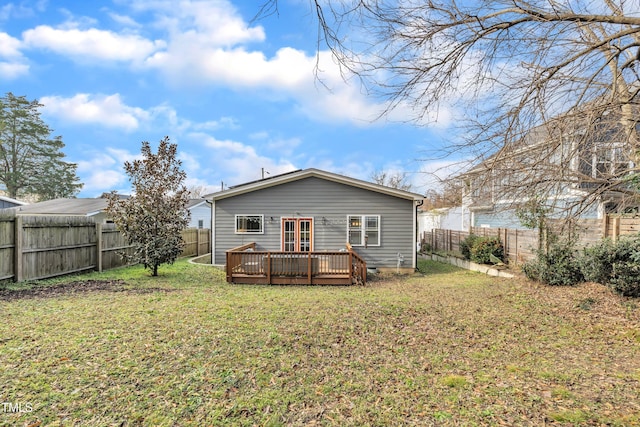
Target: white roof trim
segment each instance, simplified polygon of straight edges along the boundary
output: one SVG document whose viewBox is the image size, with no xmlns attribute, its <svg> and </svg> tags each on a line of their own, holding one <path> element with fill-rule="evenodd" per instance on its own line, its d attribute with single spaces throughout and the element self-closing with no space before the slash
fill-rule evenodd
<svg viewBox="0 0 640 427">
<path fill-rule="evenodd" d="M 6 201 L 7 202 L 14 203 L 18 205 L 26 205 L 29 203 L 21 201 L 4 196 L 1 196 L 0 194 L 0 200 Z"/>
<path fill-rule="evenodd" d="M 188 210 L 190 210 L 201 206 L 209 202 L 209 201 L 205 199 L 198 203 L 188 208 Z"/>
</svg>

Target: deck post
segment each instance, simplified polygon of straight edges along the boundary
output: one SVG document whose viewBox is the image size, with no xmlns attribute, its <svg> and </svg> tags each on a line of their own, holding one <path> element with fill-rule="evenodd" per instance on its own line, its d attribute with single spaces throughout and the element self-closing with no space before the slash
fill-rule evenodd
<svg viewBox="0 0 640 427">
<path fill-rule="evenodd" d="M 271 252 L 268 252 L 266 258 L 266 268 L 267 284 L 271 284 Z"/>
<path fill-rule="evenodd" d="M 352 282 L 353 279 L 353 255 L 351 250 L 349 250 L 348 266 L 349 268 L 349 277 Z"/>
<path fill-rule="evenodd" d="M 308 275 L 308 281 L 311 286 L 312 282 L 312 262 L 311 253 L 309 250 L 308 255 L 307 269 Z"/>
</svg>

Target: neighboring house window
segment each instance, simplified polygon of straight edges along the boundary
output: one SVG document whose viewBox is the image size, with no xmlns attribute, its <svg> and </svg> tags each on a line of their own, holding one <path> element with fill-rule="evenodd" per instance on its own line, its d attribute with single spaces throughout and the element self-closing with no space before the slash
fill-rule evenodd
<svg viewBox="0 0 640 427">
<path fill-rule="evenodd" d="M 348 215 L 348 240 L 351 245 L 358 246 L 380 246 L 380 216 L 374 215 Z"/>
<path fill-rule="evenodd" d="M 621 146 L 615 146 L 613 147 L 604 147 L 597 150 L 594 154 L 592 162 L 593 162 L 592 174 L 593 178 L 607 178 L 613 176 L 617 176 L 629 169 L 629 162 L 628 157 Z"/>
<path fill-rule="evenodd" d="M 204 220 L 200 219 L 202 220 L 198 220 L 198 227 L 199 229 L 203 229 L 204 227 Z"/>
<path fill-rule="evenodd" d="M 235 215 L 235 233 L 264 233 L 263 223 L 264 224 L 264 215 Z"/>
</svg>

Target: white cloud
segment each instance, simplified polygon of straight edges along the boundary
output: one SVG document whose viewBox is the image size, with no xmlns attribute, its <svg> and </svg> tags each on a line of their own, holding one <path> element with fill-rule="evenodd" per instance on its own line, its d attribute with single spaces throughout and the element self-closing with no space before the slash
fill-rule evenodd
<svg viewBox="0 0 640 427">
<path fill-rule="evenodd" d="M 27 74 L 29 70 L 29 66 L 27 63 L 20 50 L 20 41 L 17 39 L 5 33 L 0 33 L 0 77 L 9 80 Z"/>
<path fill-rule="evenodd" d="M 108 127 L 131 131 L 140 127 L 141 122 L 149 122 L 150 114 L 142 108 L 131 107 L 124 104 L 119 94 L 104 95 L 78 94 L 70 98 L 55 96 L 42 97 L 40 101 L 45 107 L 47 114 L 58 117 L 66 121 L 90 124 L 99 124 Z"/>
<path fill-rule="evenodd" d="M 230 117 L 222 117 L 218 120 L 212 120 L 200 123 L 193 123 L 192 126 L 193 130 L 200 131 L 208 131 L 215 130 L 223 128 L 236 129 L 238 128 L 238 123 L 234 118 Z"/>
<path fill-rule="evenodd" d="M 29 65 L 13 62 L 6 62 L 0 61 L 0 77 L 7 79 L 7 80 L 14 79 L 20 76 L 28 74 L 29 69 Z"/>
<path fill-rule="evenodd" d="M 454 178 L 468 168 L 470 164 L 470 159 L 464 159 L 444 160 L 430 160 L 420 161 L 418 172 L 411 174 L 411 181 L 413 185 L 413 191 L 424 194 L 429 190 L 441 191 L 443 181 Z"/>
<path fill-rule="evenodd" d="M 23 33 L 23 39 L 26 46 L 33 48 L 47 49 L 85 62 L 89 59 L 99 59 L 103 60 L 135 62 L 140 61 L 164 47 L 164 41 L 152 41 L 135 34 L 118 34 L 113 32 L 93 28 L 84 30 L 75 28 L 54 28 L 50 26 L 41 25 L 33 29 L 28 30 Z"/>
<path fill-rule="evenodd" d="M 265 39 L 264 29 L 260 26 L 249 26 L 238 13 L 236 9 L 229 1 L 223 0 L 212 1 L 200 0 L 134 0 L 128 5 L 136 12 L 151 12 L 156 16 L 155 27 L 168 32 L 173 43 L 186 47 L 187 44 L 192 43 L 198 46 L 232 46 L 240 43 L 259 42 Z"/>
<path fill-rule="evenodd" d="M 116 150 L 108 149 L 104 152 L 87 152 L 82 158 L 90 160 L 81 160 L 77 162 L 77 172 L 84 185 L 83 192 L 91 197 L 96 197 L 105 192 L 111 191 L 126 184 L 127 178 L 122 167 L 124 163 L 124 158 L 133 157 L 123 150 Z"/>
<path fill-rule="evenodd" d="M 38 0 L 29 4 L 25 1 L 21 1 L 18 3 L 7 3 L 0 7 L 0 20 L 8 20 L 14 18 L 26 18 L 35 16 L 36 14 L 45 11 L 48 0 Z"/>
<path fill-rule="evenodd" d="M 141 24 L 137 22 L 132 18 L 128 16 L 119 14 L 112 12 L 108 12 L 109 17 L 115 22 L 123 26 L 133 28 L 141 28 L 142 26 Z"/>
<path fill-rule="evenodd" d="M 252 91 L 252 95 L 292 100 L 298 112 L 315 121 L 332 122 L 348 122 L 361 126 L 370 126 L 387 106 L 383 101 L 376 102 L 362 93 L 357 78 L 350 84 L 344 81 L 338 65 L 330 52 L 322 51 L 317 56 L 291 47 L 282 47 L 270 56 L 252 46 L 266 41 L 265 28 L 247 22 L 229 1 L 179 0 L 136 0 L 120 3 L 130 8 L 130 15 L 103 9 L 104 13 L 126 29 L 119 32 L 97 28 L 95 23 L 70 16 L 69 21 L 56 27 L 42 25 L 23 32 L 24 45 L 33 49 L 49 50 L 79 62 L 109 66 L 111 61 L 128 63 L 138 72 L 153 70 L 162 75 L 172 86 L 211 86 L 222 85 L 240 91 Z M 408 106 L 402 106 L 390 118 L 400 121 L 408 121 Z M 447 109 L 441 111 L 438 122 L 446 127 L 450 123 Z M 136 19 L 150 16 L 154 19 L 140 28 Z M 200 131 L 215 129 L 219 123 L 200 124 Z M 154 33 L 155 40 L 141 36 Z M 135 127 L 134 120 L 124 126 Z M 122 126 L 122 115 L 116 121 Z"/>
<path fill-rule="evenodd" d="M 249 146 L 239 142 L 228 140 L 219 140 L 211 136 L 207 135 L 202 135 L 204 140 L 204 144 L 209 147 L 215 150 L 220 150 L 230 154 L 239 154 L 246 155 L 252 157 L 256 157 L 257 155 L 254 147 Z"/>
<path fill-rule="evenodd" d="M 330 52 L 324 51 L 317 56 L 291 47 L 282 47 L 269 58 L 260 50 L 249 50 L 247 43 L 264 41 L 265 35 L 262 27 L 249 27 L 227 1 L 211 2 L 185 1 L 177 8 L 173 2 L 159 1 L 139 1 L 135 3 L 135 9 L 153 12 L 160 16 L 155 24 L 168 29 L 167 48 L 155 52 L 146 59 L 145 66 L 159 71 L 174 85 L 223 85 L 240 90 L 259 90 L 261 95 L 289 98 L 297 102 L 300 112 L 315 120 L 337 122 L 351 122 L 361 125 L 369 125 L 383 109 L 385 105 L 373 103 L 360 92 L 358 87 L 346 83 Z M 316 79 L 316 69 L 322 81 L 321 85 Z"/>
<path fill-rule="evenodd" d="M 199 156 L 192 155 L 184 151 L 180 151 L 177 156 L 177 157 L 182 163 L 183 168 L 189 177 L 191 171 L 194 175 L 200 168 L 200 164 L 198 160 Z"/>
<path fill-rule="evenodd" d="M 7 58 L 11 58 L 22 57 L 20 50 L 20 41 L 6 33 L 0 33 L 0 56 Z"/>
<path fill-rule="evenodd" d="M 206 162 L 207 166 L 216 171 L 217 175 L 226 177 L 225 186 L 230 186 L 260 179 L 262 168 L 271 175 L 276 175 L 298 169 L 287 159 L 274 159 L 258 153 L 255 148 L 237 141 L 227 140 L 219 140 L 207 134 L 191 134 L 190 136 L 202 142 L 208 149 L 200 156 L 202 164 Z"/>
</svg>

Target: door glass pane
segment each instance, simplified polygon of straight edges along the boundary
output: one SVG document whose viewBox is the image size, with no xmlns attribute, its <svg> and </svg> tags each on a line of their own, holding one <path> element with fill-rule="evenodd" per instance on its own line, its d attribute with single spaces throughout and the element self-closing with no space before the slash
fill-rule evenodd
<svg viewBox="0 0 640 427">
<path fill-rule="evenodd" d="M 300 246 L 299 250 L 303 252 L 307 252 L 311 250 L 311 222 L 308 220 L 301 220 L 299 223 Z"/>
<path fill-rule="evenodd" d="M 295 220 L 283 220 L 283 247 L 284 251 L 296 251 L 295 242 L 295 237 L 296 233 L 295 226 Z"/>
</svg>

